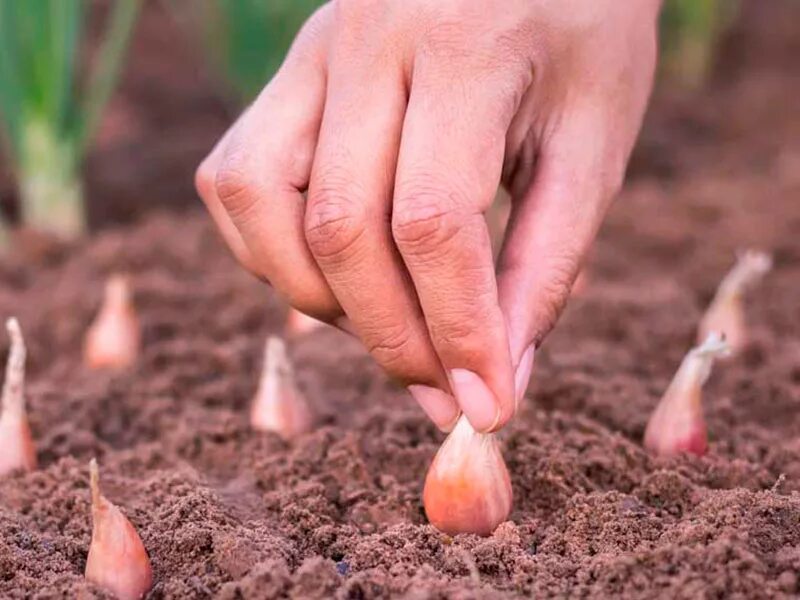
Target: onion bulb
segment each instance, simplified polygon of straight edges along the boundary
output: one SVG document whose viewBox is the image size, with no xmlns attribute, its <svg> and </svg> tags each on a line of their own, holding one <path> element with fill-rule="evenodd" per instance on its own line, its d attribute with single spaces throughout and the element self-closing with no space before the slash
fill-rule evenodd
<svg viewBox="0 0 800 600">
<path fill-rule="evenodd" d="M 749 250 L 740 255 L 737 262 L 721 282 L 713 299 L 701 321 L 698 330 L 698 343 L 703 342 L 712 331 L 722 332 L 732 353 L 739 353 L 747 344 L 747 332 L 744 312 L 743 297 L 746 290 L 754 285 L 770 270 L 772 263 L 771 257 L 765 253 Z"/>
<path fill-rule="evenodd" d="M 2 414 L 0 414 L 0 476 L 19 470 L 30 471 L 36 468 L 36 453 L 27 417 L 25 398 L 24 393 L 26 349 L 20 327 L 17 319 L 12 318 L 7 321 L 6 326 L 11 342 L 6 368 L 6 375 L 2 392 Z"/>
<path fill-rule="evenodd" d="M 153 580 L 151 564 L 141 539 L 132 524 L 115 505 L 102 496 L 99 486 L 99 475 L 97 463 L 93 458 L 90 464 L 90 483 L 92 502 L 92 518 L 93 522 L 92 537 L 85 570 L 85 579 L 112 593 L 121 600 L 138 600 L 151 588 Z"/>
<path fill-rule="evenodd" d="M 426 476 L 423 494 L 423 501 L 427 518 L 438 529 L 448 534 L 471 533 L 488 536 L 509 516 L 512 506 L 512 491 L 509 474 L 494 434 L 477 433 L 466 418 L 462 416 L 435 456 Z"/>
<path fill-rule="evenodd" d="M 133 303 L 129 279 L 121 275 L 113 275 L 106 283 L 104 300 L 98 315 L 86 334 L 84 345 L 84 363 L 92 369 L 123 369 L 134 364 L 139 356 L 141 339 L 140 326 Z"/>
<path fill-rule="evenodd" d="M 644 446 L 653 453 L 666 456 L 678 454 L 684 452 L 700 455 L 705 454 L 707 447 L 707 429 L 703 413 L 702 398 L 702 387 L 710 375 L 714 359 L 726 355 L 729 351 L 728 345 L 721 334 L 712 331 L 703 343 L 688 352 L 669 386 L 649 420 L 644 437 Z"/>
<path fill-rule="evenodd" d="M 313 419 L 311 410 L 306 399 L 297 386 L 284 341 L 277 336 L 270 336 L 266 343 L 263 368 L 258 388 L 252 403 L 250 417 L 252 427 L 257 430 L 275 432 L 285 439 L 290 439 L 311 429 Z"/>
</svg>

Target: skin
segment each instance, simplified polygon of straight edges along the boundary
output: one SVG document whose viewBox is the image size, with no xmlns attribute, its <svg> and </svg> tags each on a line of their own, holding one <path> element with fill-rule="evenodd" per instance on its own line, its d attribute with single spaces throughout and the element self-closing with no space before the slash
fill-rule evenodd
<svg viewBox="0 0 800 600">
<path fill-rule="evenodd" d="M 620 187 L 652 86 L 659 2 L 651 0 L 333 0 L 315 13 L 301 30 L 281 69 L 201 164 L 196 175 L 196 187 L 233 252 L 247 269 L 270 283 L 297 309 L 356 334 L 389 374 L 404 383 L 440 429 L 449 430 L 462 410 L 477 431 L 496 431 L 510 419 L 528 382 L 534 351 L 555 323 L 603 217 Z M 494 265 L 485 215 L 501 182 L 512 193 L 513 209 L 498 263 Z"/>
</svg>

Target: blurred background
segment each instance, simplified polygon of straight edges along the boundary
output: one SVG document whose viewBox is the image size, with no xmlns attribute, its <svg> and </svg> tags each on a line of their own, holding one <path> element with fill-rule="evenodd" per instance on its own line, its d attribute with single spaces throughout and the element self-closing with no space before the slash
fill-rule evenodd
<svg viewBox="0 0 800 600">
<path fill-rule="evenodd" d="M 305 0 L 0 0 L 0 126 L 3 141 L 0 168 L 0 208 L 6 233 L 21 224 L 30 229 L 54 231 L 68 237 L 113 224 L 135 221 L 151 209 L 182 210 L 200 205 L 191 185 L 194 168 L 241 109 L 276 71 L 297 29 L 320 2 Z M 644 173 L 668 180 L 676 171 L 689 172 L 699 155 L 712 150 L 721 137 L 728 143 L 741 137 L 741 147 L 717 158 L 731 169 L 789 160 L 785 140 L 798 131 L 797 101 L 800 48 L 800 3 L 796 0 L 667 0 L 662 17 L 662 56 L 655 96 L 629 172 L 632 178 Z M 787 134 L 776 140 L 776 127 Z"/>
</svg>

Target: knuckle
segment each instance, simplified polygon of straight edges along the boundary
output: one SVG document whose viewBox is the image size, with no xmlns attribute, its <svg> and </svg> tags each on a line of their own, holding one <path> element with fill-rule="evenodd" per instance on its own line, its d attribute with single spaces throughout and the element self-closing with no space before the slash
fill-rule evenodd
<svg viewBox="0 0 800 600">
<path fill-rule="evenodd" d="M 209 204 L 214 196 L 215 192 L 215 186 L 216 172 L 209 163 L 207 158 L 197 168 L 194 175 L 194 185 L 198 194 L 205 204 Z"/>
<path fill-rule="evenodd" d="M 475 26 L 461 17 L 441 16 L 437 19 L 435 27 L 431 27 L 421 38 L 417 52 L 423 61 L 433 61 L 439 59 L 447 59 L 447 62 L 458 61 L 466 64 L 473 58 L 470 49 L 474 49 L 474 42 L 476 35 Z"/>
<path fill-rule="evenodd" d="M 403 254 L 422 256 L 437 252 L 456 236 L 463 227 L 463 220 L 457 211 L 452 208 L 453 202 L 445 200 L 448 196 L 431 187 L 423 186 L 412 186 L 406 195 L 396 202 L 392 217 L 392 234 L 396 244 Z"/>
<path fill-rule="evenodd" d="M 430 326 L 432 335 L 438 346 L 458 347 L 462 347 L 464 342 L 474 336 L 474 328 L 468 320 L 459 318 L 443 319 Z"/>
<path fill-rule="evenodd" d="M 375 332 L 370 338 L 366 345 L 369 352 L 381 366 L 395 376 L 403 376 L 404 366 L 408 360 L 408 352 L 411 342 L 411 338 L 408 328 L 402 325 L 382 327 L 381 332 Z"/>
<path fill-rule="evenodd" d="M 457 234 L 459 226 L 455 219 L 448 213 L 433 205 L 423 205 L 416 204 L 407 206 L 393 216 L 392 225 L 393 238 L 401 252 L 406 255 L 423 256 L 429 255 L 438 251 L 451 239 Z"/>
<path fill-rule="evenodd" d="M 214 187 L 219 201 L 234 221 L 240 221 L 252 213 L 263 195 L 261 185 L 243 169 L 226 165 L 217 172 L 214 181 Z"/>
<path fill-rule="evenodd" d="M 312 254 L 319 259 L 342 259 L 355 247 L 366 229 L 366 221 L 361 204 L 352 200 L 350 196 L 337 186 L 323 186 L 314 192 L 314 196 L 310 200 L 305 222 L 305 237 Z"/>
<path fill-rule="evenodd" d="M 474 310 L 468 310 L 443 316 L 429 324 L 431 336 L 440 355 L 444 357 L 477 357 L 484 356 L 488 348 L 486 332 L 495 330 L 488 325 L 494 321 L 487 314 L 485 319 L 474 316 L 486 311 Z M 479 328 L 474 326 L 477 321 L 483 325 Z"/>
</svg>

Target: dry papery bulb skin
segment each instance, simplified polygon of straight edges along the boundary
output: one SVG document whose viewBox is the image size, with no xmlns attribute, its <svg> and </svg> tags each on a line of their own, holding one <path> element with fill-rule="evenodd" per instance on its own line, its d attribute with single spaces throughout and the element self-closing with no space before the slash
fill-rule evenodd
<svg viewBox="0 0 800 600">
<path fill-rule="evenodd" d="M 684 453 L 703 455 L 707 449 L 707 433 L 702 404 L 702 387 L 710 375 L 714 360 L 729 354 L 729 347 L 723 336 L 717 332 L 711 332 L 703 343 L 688 352 L 668 388 L 650 418 L 644 436 L 644 447 L 653 453 L 664 457 Z"/>
<path fill-rule="evenodd" d="M 120 600 L 136 600 L 143 597 L 152 586 L 153 579 L 150 561 L 141 539 L 132 524 L 115 505 L 102 496 L 99 486 L 99 472 L 97 463 L 94 458 L 90 464 L 90 482 L 93 526 L 91 543 L 87 559 L 85 578 L 99 587 L 112 593 Z"/>
<path fill-rule="evenodd" d="M 140 324 L 133 303 L 130 279 L 126 276 L 117 274 L 110 277 L 106 283 L 103 303 L 97 316 L 87 332 L 84 345 L 84 363 L 92 369 L 108 369 L 117 370 L 129 367 L 137 361 L 140 351 L 141 339 Z"/>
<path fill-rule="evenodd" d="M 24 388 L 25 374 L 26 349 L 20 326 L 16 318 L 11 318 L 6 323 L 6 328 L 11 341 L 2 393 L 2 404 L 0 418 L 0 477 L 15 471 L 32 471 L 37 467 L 36 452 L 27 416 Z"/>
<path fill-rule="evenodd" d="M 287 338 L 300 337 L 322 327 L 324 323 L 292 307 L 290 307 L 287 313 L 285 328 L 285 334 Z"/>
<path fill-rule="evenodd" d="M 722 280 L 713 299 L 701 321 L 698 330 L 698 343 L 706 339 L 710 332 L 717 331 L 723 333 L 733 355 L 740 352 L 747 344 L 747 331 L 744 311 L 743 298 L 745 292 L 758 283 L 761 279 L 772 267 L 772 260 L 769 254 L 753 250 L 749 250 L 740 254 L 735 265 Z"/>
<path fill-rule="evenodd" d="M 250 416 L 252 427 L 257 430 L 274 432 L 288 440 L 311 430 L 313 423 L 313 415 L 305 397 L 297 386 L 292 366 L 287 351 L 285 342 L 277 336 L 269 336 L 266 342 L 263 368 L 258 388 L 252 403 Z"/>
<path fill-rule="evenodd" d="M 507 520 L 512 507 L 512 489 L 509 474 L 494 434 L 477 433 L 466 418 L 462 416 L 435 456 L 426 476 L 423 494 L 423 502 L 428 520 L 439 530 L 450 535 L 469 533 L 488 536 L 503 522 Z"/>
</svg>

